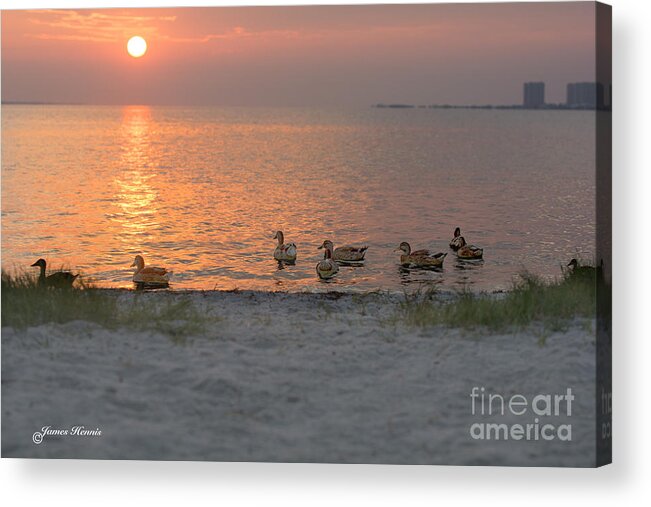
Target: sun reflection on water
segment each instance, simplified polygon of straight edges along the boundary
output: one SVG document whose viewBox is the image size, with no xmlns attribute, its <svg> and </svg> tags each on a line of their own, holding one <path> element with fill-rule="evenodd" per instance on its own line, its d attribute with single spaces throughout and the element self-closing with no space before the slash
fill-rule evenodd
<svg viewBox="0 0 651 507">
<path fill-rule="evenodd" d="M 524 266 L 547 277 L 558 273 L 560 260 L 594 253 L 594 123 L 588 114 L 529 114 L 512 111 L 486 114 L 470 111 L 342 111 L 186 108 L 53 106 L 46 108 L 11 106 L 3 109 L 2 195 L 3 201 L 2 268 L 29 265 L 42 256 L 93 277 L 100 285 L 130 287 L 133 256 L 142 253 L 147 263 L 172 269 L 174 288 L 290 290 L 330 290 L 333 284 L 320 284 L 313 268 L 323 254 L 317 248 L 325 238 L 341 244 L 369 245 L 367 260 L 363 268 L 342 268 L 334 282 L 336 288 L 356 290 L 386 289 L 402 291 L 404 286 L 434 285 L 454 290 L 465 287 L 481 290 L 509 287 L 514 274 Z M 445 252 L 453 229 L 458 224 L 468 240 L 486 249 L 484 264 L 476 266 L 459 265 L 449 254 L 442 272 L 399 271 L 395 247 L 402 241 Z M 281 269 L 273 259 L 274 232 L 280 228 L 298 247 L 298 261 Z M 539 139 L 535 146 L 526 140 Z"/>
<path fill-rule="evenodd" d="M 150 108 L 145 106 L 128 106 L 122 110 L 122 121 L 119 132 L 121 151 L 117 174 L 112 182 L 115 188 L 115 204 L 121 210 L 110 217 L 124 229 L 124 233 L 120 236 L 128 251 L 139 250 L 137 245 L 138 237 L 151 237 L 151 231 L 157 227 L 157 215 L 158 191 L 154 185 L 156 176 L 155 171 L 151 163 L 150 153 L 152 149 L 150 140 L 151 114 Z"/>
</svg>

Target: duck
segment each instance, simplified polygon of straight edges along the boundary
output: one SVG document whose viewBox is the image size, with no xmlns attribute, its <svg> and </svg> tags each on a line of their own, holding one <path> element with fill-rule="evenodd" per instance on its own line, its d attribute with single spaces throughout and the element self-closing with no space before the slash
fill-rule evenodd
<svg viewBox="0 0 651 507">
<path fill-rule="evenodd" d="M 339 266 L 337 262 L 333 259 L 333 251 L 331 243 L 326 245 L 325 241 L 323 246 L 317 249 L 324 248 L 324 259 L 317 263 L 316 268 L 316 272 L 319 278 L 323 280 L 329 279 L 336 275 L 339 270 Z"/>
<path fill-rule="evenodd" d="M 603 268 L 603 259 L 599 266 L 582 265 L 576 258 L 572 258 L 567 265 L 569 269 L 570 274 L 578 275 L 583 276 L 588 276 L 601 275 Z"/>
<path fill-rule="evenodd" d="M 273 255 L 275 260 L 280 261 L 291 262 L 295 262 L 297 257 L 297 249 L 295 243 L 284 243 L 284 235 L 282 231 L 277 231 L 272 239 L 278 239 L 278 244 L 275 249 Z"/>
<path fill-rule="evenodd" d="M 449 245 L 451 249 L 457 253 L 457 257 L 462 260 L 479 260 L 483 258 L 483 248 L 480 248 L 474 245 L 467 245 L 465 238 L 461 234 L 460 228 L 456 227 L 454 231 L 454 236 Z"/>
<path fill-rule="evenodd" d="M 133 275 L 133 283 L 151 286 L 167 286 L 173 273 L 165 268 L 149 266 L 145 268 L 145 262 L 142 255 L 136 255 L 132 265 L 130 266 L 136 268 Z"/>
<path fill-rule="evenodd" d="M 39 286 L 62 288 L 71 288 L 74 282 L 80 274 L 72 274 L 71 272 L 63 271 L 58 271 L 46 276 L 46 261 L 41 258 L 31 265 L 31 267 L 40 267 L 40 272 L 38 282 Z"/>
<path fill-rule="evenodd" d="M 329 247 L 332 251 L 332 258 L 337 262 L 343 263 L 350 262 L 363 262 L 368 246 L 357 247 L 349 246 L 343 246 L 334 248 L 332 241 L 326 239 L 318 249 L 324 249 Z"/>
<path fill-rule="evenodd" d="M 480 248 L 473 245 L 465 245 L 460 248 L 456 252 L 458 259 L 463 260 L 481 260 L 483 257 L 483 248 Z"/>
<path fill-rule="evenodd" d="M 454 235 L 452 240 L 451 240 L 449 244 L 450 248 L 454 251 L 458 250 L 466 244 L 465 240 L 461 235 L 461 231 L 459 227 L 456 227 L 454 231 Z"/>
<path fill-rule="evenodd" d="M 405 267 L 442 267 L 444 260 L 448 253 L 433 253 L 426 249 L 412 251 L 409 242 L 402 242 L 397 250 L 402 252 L 400 259 L 401 265 Z"/>
</svg>

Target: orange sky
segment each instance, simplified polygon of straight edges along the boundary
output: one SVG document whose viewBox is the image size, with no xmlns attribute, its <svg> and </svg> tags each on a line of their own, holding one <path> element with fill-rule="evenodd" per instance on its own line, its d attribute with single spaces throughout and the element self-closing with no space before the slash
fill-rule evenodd
<svg viewBox="0 0 651 507">
<path fill-rule="evenodd" d="M 31 101 L 117 104 L 314 105 L 366 105 L 377 102 L 442 103 L 520 103 L 523 80 L 546 80 L 549 102 L 564 102 L 567 81 L 594 80 L 594 3 L 588 2 L 531 4 L 462 4 L 367 6 L 137 9 L 2 11 L 2 100 L 7 101 Z M 142 35 L 150 45 L 147 54 L 138 60 L 126 55 L 126 41 L 133 35 Z"/>
</svg>

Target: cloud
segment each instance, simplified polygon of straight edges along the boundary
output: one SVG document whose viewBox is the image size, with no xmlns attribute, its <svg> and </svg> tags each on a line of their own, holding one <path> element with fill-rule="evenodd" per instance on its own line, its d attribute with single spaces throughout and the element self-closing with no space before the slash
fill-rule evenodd
<svg viewBox="0 0 651 507">
<path fill-rule="evenodd" d="M 211 33 L 203 36 L 193 37 L 179 37 L 164 35 L 160 37 L 173 42 L 186 43 L 194 43 L 192 42 L 206 43 L 215 40 L 242 39 L 253 37 L 270 37 L 293 38 L 299 37 L 302 34 L 298 31 L 288 30 L 269 30 L 253 32 L 249 31 L 242 27 L 236 27 L 224 33 Z"/>
<path fill-rule="evenodd" d="M 43 32 L 25 34 L 29 37 L 46 40 L 69 40 L 99 42 L 112 42 L 133 34 L 135 32 L 145 36 L 155 35 L 159 33 L 161 24 L 173 23 L 177 18 L 176 16 L 149 16 L 121 14 L 90 11 L 86 12 L 70 10 L 41 10 L 32 12 L 37 16 L 28 18 L 30 23 L 44 30 Z"/>
<path fill-rule="evenodd" d="M 499 47 L 526 42 L 552 44 L 558 37 L 582 39 L 585 35 L 576 30 L 560 34 L 556 31 L 535 29 L 527 25 L 521 27 L 511 19 L 493 19 L 491 23 L 479 18 L 463 19 L 463 24 L 458 20 L 413 20 L 408 23 L 385 21 L 378 23 L 362 23 L 350 26 L 341 25 L 316 27 L 309 30 L 297 27 L 292 29 L 264 29 L 252 30 L 239 25 L 217 33 L 188 32 L 186 24 L 176 15 L 159 13 L 150 15 L 139 12 L 119 11 L 111 9 L 102 11 L 84 10 L 50 10 L 31 11 L 28 19 L 35 29 L 24 36 L 47 41 L 80 41 L 102 43 L 110 43 L 123 40 L 136 33 L 144 37 L 183 44 L 205 44 L 215 41 L 269 40 L 298 39 L 305 41 L 327 41 L 331 43 L 353 41 L 359 45 L 365 40 L 372 42 L 380 40 L 422 40 L 439 41 L 448 45 L 455 44 L 472 45 L 474 41 L 481 41 L 482 46 Z"/>
<path fill-rule="evenodd" d="M 29 22 L 42 30 L 35 33 L 27 33 L 27 37 L 43 40 L 82 41 L 103 43 L 119 41 L 136 33 L 145 37 L 156 37 L 163 40 L 182 43 L 205 43 L 215 40 L 240 39 L 249 38 L 254 36 L 270 37 L 293 38 L 300 36 L 300 32 L 293 30 L 268 30 L 252 32 L 239 25 L 223 33 L 211 33 L 189 37 L 176 36 L 170 33 L 177 16 L 149 16 L 109 13 L 90 11 L 86 12 L 70 10 L 40 10 L 32 12 L 38 16 L 29 18 Z"/>
</svg>

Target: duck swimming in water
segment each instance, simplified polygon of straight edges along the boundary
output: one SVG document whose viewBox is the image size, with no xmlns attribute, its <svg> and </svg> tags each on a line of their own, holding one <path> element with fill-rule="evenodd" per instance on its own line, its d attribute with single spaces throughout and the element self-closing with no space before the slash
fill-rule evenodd
<svg viewBox="0 0 651 507">
<path fill-rule="evenodd" d="M 333 254 L 332 245 L 331 243 L 326 245 L 326 241 L 320 248 L 325 248 L 324 255 L 324 259 L 316 264 L 316 272 L 320 279 L 327 279 L 331 278 L 336 275 L 339 270 L 339 265 L 332 258 Z"/>
<path fill-rule="evenodd" d="M 462 260 L 479 260 L 483 258 L 483 249 L 473 245 L 467 245 L 465 238 L 461 234 L 460 228 L 458 226 L 454 231 L 454 236 L 450 243 L 450 248 L 457 253 L 457 257 Z"/>
<path fill-rule="evenodd" d="M 48 287 L 65 288 L 71 288 L 75 280 L 80 274 L 73 275 L 71 272 L 63 271 L 58 271 L 46 276 L 46 261 L 41 258 L 31 265 L 31 267 L 40 267 L 40 274 L 38 280 L 39 285 Z"/>
<path fill-rule="evenodd" d="M 452 250 L 455 251 L 462 247 L 466 245 L 465 239 L 461 236 L 461 232 L 459 227 L 456 227 L 454 231 L 454 235 L 452 240 L 451 240 L 449 245 Z"/>
<path fill-rule="evenodd" d="M 365 254 L 368 248 L 367 246 L 360 247 L 344 246 L 334 248 L 332 241 L 328 240 L 325 240 L 322 245 L 317 248 L 321 249 L 329 247 L 332 251 L 332 257 L 335 261 L 344 263 L 349 262 L 364 262 Z"/>
<path fill-rule="evenodd" d="M 164 287 L 168 285 L 173 272 L 161 267 L 145 266 L 145 262 L 143 256 L 137 254 L 131 267 L 136 267 L 133 276 L 134 283 L 147 286 L 157 286 Z"/>
<path fill-rule="evenodd" d="M 433 253 L 426 249 L 412 251 L 410 244 L 406 242 L 401 242 L 398 250 L 402 252 L 400 259 L 400 262 L 403 267 L 431 268 L 441 268 L 447 253 Z"/>
<path fill-rule="evenodd" d="M 483 249 L 472 245 L 465 245 L 457 250 L 457 255 L 458 259 L 465 260 L 481 260 L 483 257 Z"/>
<path fill-rule="evenodd" d="M 284 243 L 284 235 L 282 231 L 277 231 L 272 239 L 278 239 L 278 244 L 275 249 L 273 255 L 275 260 L 280 261 L 291 262 L 295 262 L 297 257 L 297 249 L 295 243 Z"/>
</svg>

